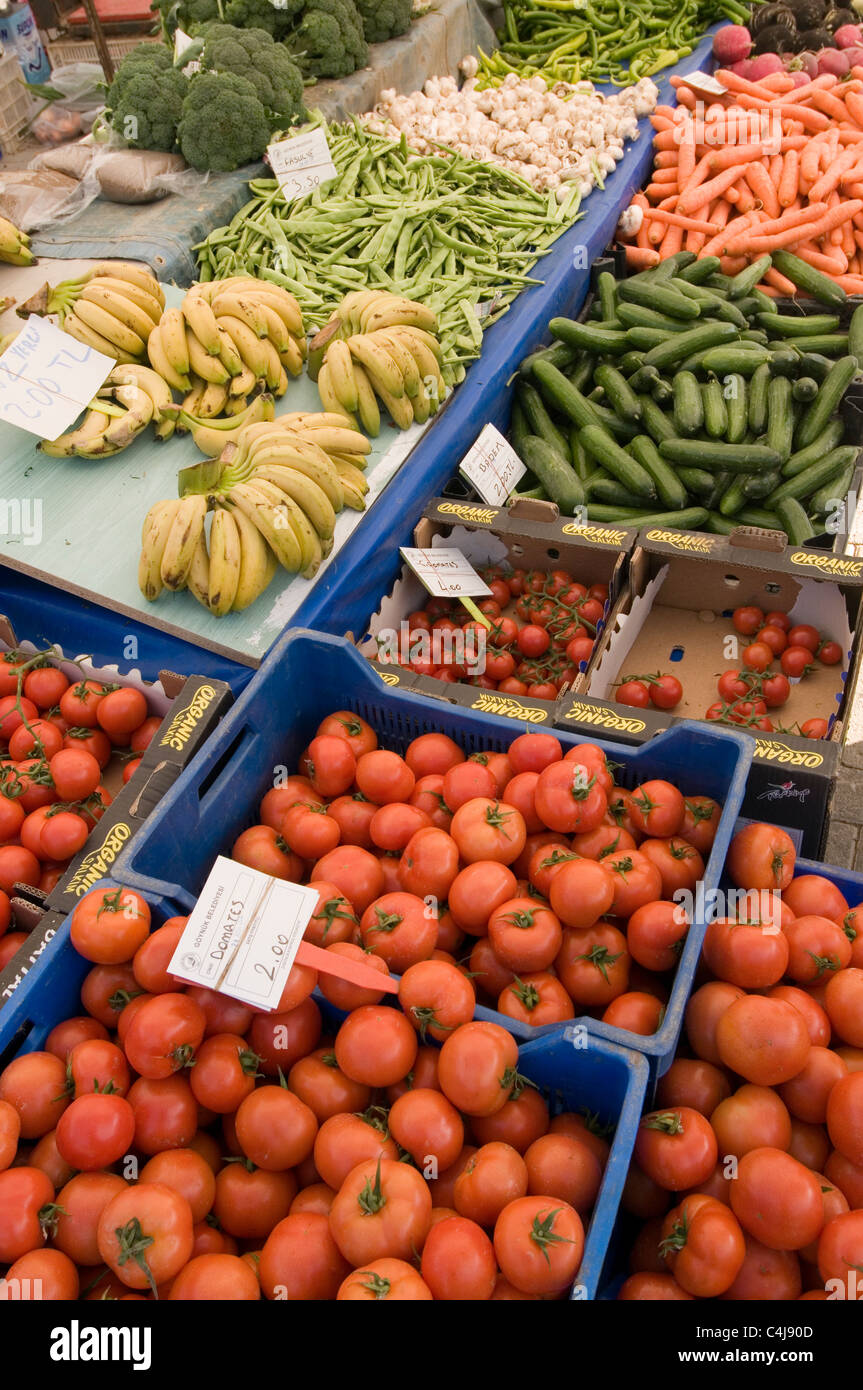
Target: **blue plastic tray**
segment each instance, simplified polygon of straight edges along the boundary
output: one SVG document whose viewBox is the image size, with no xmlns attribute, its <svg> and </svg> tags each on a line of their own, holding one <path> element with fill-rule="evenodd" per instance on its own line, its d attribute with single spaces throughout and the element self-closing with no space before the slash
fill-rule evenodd
<svg viewBox="0 0 863 1390">
<path fill-rule="evenodd" d="M 152 894 L 178 912 L 189 912 L 217 854 L 228 854 L 237 835 L 256 820 L 258 803 L 280 765 L 293 769 L 324 714 L 334 709 L 349 707 L 367 719 L 389 746 L 401 751 L 416 736 L 430 729 L 444 730 L 469 753 L 483 747 L 505 748 L 523 729 L 514 721 L 427 699 L 387 686 L 352 646 L 336 638 L 293 631 L 282 639 L 190 769 L 171 789 L 132 844 L 120 854 L 111 872 L 123 884 Z M 719 830 L 705 870 L 706 889 L 717 886 L 733 826 L 741 806 L 753 745 L 747 736 L 694 723 L 682 723 L 636 748 L 595 739 L 619 769 L 618 779 L 629 788 L 652 777 L 665 777 L 689 793 L 702 792 L 716 798 L 724 808 Z M 647 1038 L 592 1020 L 585 1020 L 590 1034 L 646 1053 L 654 1076 L 665 1070 L 675 1049 L 703 935 L 704 925 L 697 922 L 690 928 L 661 1030 Z M 505 1026 L 522 1038 L 534 1038 L 541 1031 L 507 1021 Z M 587 741 L 561 730 L 554 731 L 566 748 Z M 558 1033 L 563 1024 L 548 1026 Z"/>
<path fill-rule="evenodd" d="M 538 1038 L 520 1046 L 518 1070 L 538 1086 L 555 1114 L 565 1110 L 594 1112 L 602 1123 L 615 1125 L 615 1134 L 597 1202 L 587 1231 L 584 1256 L 572 1299 L 595 1300 L 608 1263 L 609 1247 L 648 1082 L 648 1066 L 645 1057 L 596 1037 L 587 1047 L 576 1046 L 564 1036 Z M 61 1020 L 81 1013 L 80 986 L 92 966 L 72 948 L 67 930 L 58 934 L 7 1005 L 0 1012 L 0 1070 L 17 1054 L 41 1049 L 50 1030 Z M 315 996 L 325 1018 L 335 1021 L 344 1016 L 320 996 Z M 154 926 L 161 925 L 167 914 L 151 900 Z M 115 887 L 112 881 L 104 880 L 100 887 Z"/>
</svg>

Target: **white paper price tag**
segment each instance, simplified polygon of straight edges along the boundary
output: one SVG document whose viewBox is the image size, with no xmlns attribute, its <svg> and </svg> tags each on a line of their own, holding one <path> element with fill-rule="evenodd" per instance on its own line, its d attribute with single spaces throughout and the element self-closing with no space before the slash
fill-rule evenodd
<svg viewBox="0 0 863 1390">
<path fill-rule="evenodd" d="M 700 70 L 697 70 L 685 75 L 685 81 L 694 91 L 711 96 L 721 97 L 728 95 L 728 89 L 715 77 Z"/>
<path fill-rule="evenodd" d="M 309 887 L 276 879 L 219 855 L 185 927 L 168 968 L 170 973 L 263 1009 L 276 1009 L 305 929 L 317 904 L 318 892 Z"/>
<path fill-rule="evenodd" d="M 306 133 L 290 137 L 269 146 L 267 152 L 272 171 L 287 199 L 292 200 L 303 196 L 336 177 L 337 171 L 333 163 L 324 130 L 316 129 Z"/>
<path fill-rule="evenodd" d="M 174 41 L 174 59 L 175 61 L 190 47 L 194 44 L 195 40 L 179 27 L 175 30 Z"/>
<path fill-rule="evenodd" d="M 403 547 L 399 552 L 430 594 L 440 597 L 489 596 L 491 591 L 460 550 L 442 547 L 428 550 Z"/>
<path fill-rule="evenodd" d="M 527 471 L 525 466 L 512 447 L 500 432 L 493 425 L 487 424 L 459 466 L 459 471 L 471 482 L 485 502 L 494 506 L 503 506 L 513 489 Z"/>
<path fill-rule="evenodd" d="M 47 320 L 31 315 L 26 324 L 0 358 L 0 419 L 47 440 L 54 440 L 71 426 L 102 385 L 116 364 L 114 359 L 79 342 Z"/>
</svg>

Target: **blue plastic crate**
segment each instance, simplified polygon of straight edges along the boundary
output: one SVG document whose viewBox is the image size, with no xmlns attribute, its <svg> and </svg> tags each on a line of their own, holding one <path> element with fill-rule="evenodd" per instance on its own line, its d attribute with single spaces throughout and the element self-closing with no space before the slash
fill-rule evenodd
<svg viewBox="0 0 863 1390">
<path fill-rule="evenodd" d="M 189 912 L 217 854 L 229 854 L 234 838 L 256 820 L 258 804 L 278 767 L 294 768 L 322 717 L 332 709 L 349 708 L 367 719 L 387 745 L 402 751 L 411 739 L 432 728 L 449 734 L 469 753 L 484 747 L 505 748 L 523 729 L 514 721 L 427 699 L 387 685 L 349 643 L 337 638 L 294 631 L 284 636 L 188 773 L 179 779 L 131 845 L 118 858 L 111 872 L 120 883 L 154 895 L 173 911 Z M 594 740 L 618 767 L 618 780 L 630 787 L 653 777 L 665 777 L 689 793 L 702 792 L 716 798 L 724 807 L 718 834 L 705 870 L 705 888 L 717 887 L 733 826 L 742 802 L 753 744 L 746 736 L 696 723 L 682 723 L 638 747 Z M 705 926 L 695 921 L 688 934 L 661 1029 L 647 1038 L 588 1019 L 589 1034 L 646 1053 L 653 1077 L 666 1069 L 677 1042 Z M 547 1032 L 506 1021 L 505 1026 L 525 1040 Z M 554 730 L 566 748 L 586 741 L 564 731 Z"/>
<path fill-rule="evenodd" d="M 572 1041 L 562 1034 L 540 1038 L 520 1044 L 518 1070 L 536 1084 L 554 1113 L 585 1110 L 597 1115 L 601 1123 L 615 1125 L 611 1150 L 596 1204 L 586 1234 L 585 1252 L 572 1297 L 581 1301 L 596 1299 L 609 1259 L 609 1242 L 613 1231 L 648 1082 L 648 1065 L 644 1056 L 598 1038 Z M 36 965 L 0 1013 L 0 1071 L 17 1054 L 41 1050 L 51 1029 L 60 1021 L 82 1013 L 79 989 L 92 966 L 71 947 L 68 930 L 57 933 Z M 315 997 L 326 1022 L 337 1024 L 344 1015 L 316 992 Z M 149 896 L 155 928 L 161 924 L 169 913 Z M 113 881 L 103 880 L 99 887 L 115 888 Z M 488 1013 L 478 1009 L 477 1018 Z"/>
</svg>

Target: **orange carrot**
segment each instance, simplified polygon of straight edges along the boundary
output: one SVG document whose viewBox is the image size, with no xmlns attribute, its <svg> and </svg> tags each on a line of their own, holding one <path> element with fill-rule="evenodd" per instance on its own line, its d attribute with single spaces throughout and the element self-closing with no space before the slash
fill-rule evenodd
<svg viewBox="0 0 863 1390">
<path fill-rule="evenodd" d="M 717 81 L 721 83 L 727 90 L 736 93 L 743 93 L 763 100 L 770 93 L 765 93 L 760 85 L 743 78 L 728 69 L 723 68 L 716 71 L 714 75 Z"/>
<path fill-rule="evenodd" d="M 848 117 L 844 103 L 827 91 L 820 90 L 813 93 L 811 99 L 811 105 L 834 121 L 844 122 Z"/>
<path fill-rule="evenodd" d="M 716 234 L 721 230 L 718 224 L 704 220 L 699 220 L 656 209 L 648 209 L 643 213 L 646 219 L 672 226 L 677 226 L 695 232 L 701 232 L 712 235 Z"/>
<path fill-rule="evenodd" d="M 818 168 L 821 152 L 822 142 L 814 139 L 802 153 L 800 159 L 800 170 L 801 182 L 805 179 L 809 187 L 816 181 Z"/>
<path fill-rule="evenodd" d="M 762 143 L 755 144 L 733 145 L 721 150 L 714 151 L 707 159 L 707 168 L 712 175 L 734 166 L 742 165 L 752 160 L 759 160 L 766 154 Z"/>
<path fill-rule="evenodd" d="M 754 162 L 749 164 L 743 176 L 756 198 L 760 200 L 769 217 L 779 217 L 780 209 L 776 187 L 765 167 L 759 162 Z"/>
<path fill-rule="evenodd" d="M 772 267 L 765 274 L 765 280 L 781 294 L 792 296 L 797 293 L 797 287 L 777 270 Z"/>
<path fill-rule="evenodd" d="M 847 262 L 853 257 L 856 251 L 856 244 L 854 240 L 853 229 L 852 223 L 850 221 L 843 224 L 841 229 L 842 235 L 841 248 Z"/>
<path fill-rule="evenodd" d="M 731 194 L 736 194 L 736 206 L 739 214 L 744 214 L 758 206 L 758 202 L 745 178 L 741 178 L 728 192 L 727 196 Z"/>
<path fill-rule="evenodd" d="M 800 122 L 805 129 L 818 132 L 828 129 L 830 122 L 827 116 L 822 113 L 805 106 L 800 106 L 792 104 L 783 104 L 780 109 L 783 116 L 788 116 L 792 119 Z"/>
<path fill-rule="evenodd" d="M 799 172 L 799 156 L 797 151 L 792 149 L 785 154 L 780 178 L 778 183 L 777 194 L 780 207 L 787 208 L 793 202 L 797 192 Z"/>
<path fill-rule="evenodd" d="M 740 247 L 740 251 L 753 257 L 795 244 L 805 237 L 814 241 L 831 232 L 863 208 L 863 203 L 859 200 L 849 200 L 827 212 L 820 220 L 804 224 L 805 232 L 798 221 L 796 226 L 790 226 L 784 231 L 766 235 L 762 234 L 763 229 L 759 228 L 759 234 L 750 238 L 744 238 L 747 244 Z M 729 245 L 729 254 L 733 254 L 738 250 L 733 242 Z"/>
<path fill-rule="evenodd" d="M 786 297 L 785 292 L 777 289 L 765 281 L 756 286 L 756 289 L 773 298 Z M 792 290 L 796 293 L 796 286 L 792 286 Z"/>
<path fill-rule="evenodd" d="M 656 151 L 677 151 L 679 143 L 677 136 L 677 132 L 671 129 L 667 129 L 662 131 L 653 137 L 653 145 Z"/>
<path fill-rule="evenodd" d="M 863 96 L 856 92 L 847 92 L 845 99 L 846 110 L 848 115 L 855 124 L 863 130 Z"/>
<path fill-rule="evenodd" d="M 728 257 L 724 260 L 722 268 L 722 273 L 729 275 L 733 275 L 746 268 L 748 262 L 748 258 L 744 256 Z"/>
<path fill-rule="evenodd" d="M 759 85 L 763 88 L 773 92 L 783 93 L 794 89 L 795 86 L 793 78 L 786 72 L 774 72 L 759 81 Z"/>
<path fill-rule="evenodd" d="M 681 196 L 677 210 L 685 216 L 705 201 L 722 194 L 726 194 L 743 172 L 736 163 L 731 168 L 726 168 L 712 179 L 701 185 L 695 190 L 689 190 Z"/>
<path fill-rule="evenodd" d="M 814 247 L 811 243 L 801 243 L 795 249 L 795 254 L 814 268 L 828 274 L 845 273 L 848 265 L 847 256 L 838 248 L 834 248 L 838 254 L 828 255 Z"/>
<path fill-rule="evenodd" d="M 745 240 L 743 234 L 746 229 L 760 224 L 760 215 L 756 210 L 742 217 L 733 219 L 727 224 L 719 234 L 706 243 L 703 249 L 703 255 L 721 255 L 728 244 L 738 238 Z M 711 212 L 711 220 L 718 221 L 717 212 Z"/>
<path fill-rule="evenodd" d="M 651 182 L 644 191 L 648 199 L 652 201 L 657 201 L 666 197 L 668 192 L 667 186 L 661 183 Z"/>
<path fill-rule="evenodd" d="M 768 171 L 769 176 L 778 193 L 778 187 L 782 174 L 784 163 L 782 153 L 771 156 L 768 160 L 763 161 Z"/>
<path fill-rule="evenodd" d="M 843 151 L 832 163 L 826 172 L 820 176 L 812 186 L 809 195 L 812 201 L 820 201 L 838 187 L 844 173 L 852 167 L 857 161 L 857 155 L 855 149 Z"/>
<path fill-rule="evenodd" d="M 672 169 L 665 169 L 655 170 L 653 176 L 653 183 L 678 185 L 678 169 L 676 167 Z"/>
<path fill-rule="evenodd" d="M 832 277 L 837 284 L 849 294 L 854 295 L 859 295 L 863 294 L 863 277 L 847 274 L 843 275 L 836 275 Z"/>
<path fill-rule="evenodd" d="M 637 270 L 651 268 L 659 264 L 660 256 L 657 251 L 639 246 L 625 245 L 624 250 L 627 267 Z"/>
<path fill-rule="evenodd" d="M 670 150 L 657 153 L 654 157 L 654 169 L 657 170 L 661 169 L 678 168 L 678 153 Z"/>
<path fill-rule="evenodd" d="M 665 259 L 674 254 L 681 249 L 683 240 L 683 229 L 679 226 L 668 226 L 668 228 L 660 246 L 660 255 L 661 259 Z"/>
<path fill-rule="evenodd" d="M 678 159 L 678 184 L 681 189 L 685 188 L 688 181 L 696 165 L 695 146 L 694 140 L 686 139 L 680 145 Z"/>
</svg>

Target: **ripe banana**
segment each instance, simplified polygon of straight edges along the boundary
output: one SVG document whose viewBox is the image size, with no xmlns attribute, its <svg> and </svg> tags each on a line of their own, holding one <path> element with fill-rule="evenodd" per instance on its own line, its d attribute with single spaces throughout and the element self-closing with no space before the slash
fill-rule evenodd
<svg viewBox="0 0 863 1390">
<path fill-rule="evenodd" d="M 344 340 L 334 339 L 326 351 L 324 359 L 332 388 L 341 406 L 350 413 L 356 413 L 358 408 L 358 391 L 353 369 L 354 363 L 349 347 Z"/>
<path fill-rule="evenodd" d="M 73 311 L 65 315 L 62 325 L 63 331 L 89 347 L 121 363 L 131 363 L 138 360 L 137 356 L 131 354 L 120 348 L 113 342 L 108 340 L 100 333 L 81 320 Z"/>
<path fill-rule="evenodd" d="M 186 588 L 205 608 L 210 609 L 209 599 L 210 577 L 210 559 L 207 549 L 206 529 L 202 527 L 192 559 L 186 579 Z"/>
<path fill-rule="evenodd" d="M 426 342 L 402 328 L 390 330 L 392 335 L 396 336 L 413 356 L 418 368 L 422 382 L 435 410 L 445 397 L 446 389 L 437 358 Z"/>
<path fill-rule="evenodd" d="M 357 391 L 359 419 L 366 436 L 377 437 L 380 431 L 380 413 L 373 387 L 363 366 L 355 362 L 353 370 L 355 384 Z"/>
<path fill-rule="evenodd" d="M 226 329 L 245 366 L 253 373 L 255 379 L 264 378 L 267 373 L 269 359 L 259 338 L 245 322 L 232 315 L 221 315 L 220 320 L 221 326 Z"/>
<path fill-rule="evenodd" d="M 398 325 L 398 335 L 406 340 L 412 339 L 425 345 L 432 353 L 439 365 L 442 362 L 443 352 L 439 342 L 433 334 L 413 325 Z"/>
<path fill-rule="evenodd" d="M 217 318 L 227 316 L 232 317 L 244 323 L 258 338 L 266 338 L 268 330 L 267 321 L 261 309 L 252 299 L 231 291 L 222 291 L 212 299 L 212 311 Z"/>
<path fill-rule="evenodd" d="M 267 329 L 267 337 L 278 353 L 286 351 L 291 341 L 291 337 L 282 318 L 271 306 L 256 298 L 255 307 L 265 321 Z"/>
<path fill-rule="evenodd" d="M 404 379 L 397 363 L 382 342 L 368 334 L 358 334 L 348 339 L 347 344 L 353 358 L 358 361 L 368 372 L 374 386 L 376 381 L 380 381 L 391 396 L 401 399 L 405 394 Z"/>
<path fill-rule="evenodd" d="M 177 420 L 177 431 L 182 432 L 188 432 L 188 426 L 183 418 L 184 414 L 195 416 L 199 415 L 199 407 L 204 394 L 209 384 L 192 375 L 192 387 L 181 403 L 181 412 Z"/>
<path fill-rule="evenodd" d="M 305 339 L 305 332 L 302 315 L 299 305 L 293 295 L 277 286 L 270 284 L 263 289 L 260 282 L 252 283 L 244 291 L 246 297 L 251 297 L 255 303 L 272 308 L 279 316 L 288 332 L 293 337 Z"/>
<path fill-rule="evenodd" d="M 63 434 L 53 441 L 40 440 L 37 446 L 42 453 L 52 457 L 73 457 L 79 446 L 86 446 L 96 440 L 102 438 L 111 421 L 112 416 L 94 409 L 89 409 L 82 422 L 75 430 Z"/>
<path fill-rule="evenodd" d="M 97 305 L 115 318 L 135 335 L 145 344 L 154 326 L 151 316 L 135 302 L 117 291 L 105 288 L 103 282 L 95 280 L 85 285 L 76 303 L 78 315 L 88 321 L 80 311 L 85 302 Z M 120 346 L 126 346 L 121 341 Z"/>
<path fill-rule="evenodd" d="M 215 616 L 222 616 L 231 610 L 236 594 L 241 574 L 241 546 L 240 535 L 233 513 L 218 507 L 213 515 L 210 534 L 208 606 Z"/>
<path fill-rule="evenodd" d="M 118 452 L 127 447 L 142 430 L 146 428 L 153 416 L 154 404 L 150 396 L 138 386 L 137 382 L 116 384 L 112 394 L 117 401 L 127 408 L 120 417 L 113 417 L 101 437 L 77 447 L 75 451 L 77 457 L 96 459 Z"/>
<path fill-rule="evenodd" d="M 191 370 L 188 344 L 186 337 L 186 323 L 181 310 L 175 307 L 166 310 L 161 317 L 159 325 L 160 340 L 166 356 L 175 372 L 180 376 L 187 376 Z"/>
<path fill-rule="evenodd" d="M 239 353 L 228 331 L 219 323 L 217 325 L 220 344 L 219 357 L 223 364 L 230 373 L 233 379 L 242 376 L 247 370 Z M 250 390 L 254 384 L 254 378 L 249 374 L 251 382 Z M 233 392 L 233 380 L 230 388 Z"/>
<path fill-rule="evenodd" d="M 180 374 L 171 366 L 162 344 L 160 328 L 156 327 L 151 333 L 147 345 L 147 350 L 150 362 L 155 371 L 166 381 L 169 386 L 178 391 L 187 392 L 192 391 L 192 384 L 188 375 Z"/>
<path fill-rule="evenodd" d="M 205 353 L 218 356 L 221 345 L 220 337 L 215 315 L 209 303 L 199 296 L 185 295 L 182 306 L 182 315 L 188 327 L 200 343 Z"/>
<path fill-rule="evenodd" d="M 275 347 L 267 337 L 259 341 L 259 345 L 263 352 L 266 359 L 265 382 L 268 389 L 280 395 L 285 392 L 278 390 L 284 377 L 284 389 L 287 389 L 287 378 Z"/>
<path fill-rule="evenodd" d="M 410 398 L 417 395 L 421 385 L 419 369 L 412 354 L 397 335 L 385 329 L 380 329 L 373 335 L 376 341 L 380 341 L 395 361 L 401 373 L 404 384 L 404 390 Z"/>
<path fill-rule="evenodd" d="M 217 384 L 227 384 L 230 379 L 230 373 L 221 361 L 219 357 L 208 353 L 193 331 L 187 327 L 186 332 L 186 339 L 190 364 L 193 371 L 205 381 Z M 222 347 L 220 338 L 217 346 Z"/>
<path fill-rule="evenodd" d="M 420 303 L 398 296 L 387 295 L 384 300 L 367 305 L 360 313 L 361 332 L 366 333 L 400 324 L 415 326 L 433 334 L 437 328 L 437 317 L 434 311 Z"/>
<path fill-rule="evenodd" d="M 241 611 L 250 606 L 268 586 L 275 574 L 277 566 L 276 557 L 257 527 L 234 503 L 226 502 L 237 527 L 241 548 L 240 572 L 232 607 L 234 611 Z"/>
<path fill-rule="evenodd" d="M 181 499 L 164 548 L 160 570 L 162 582 L 170 590 L 178 590 L 184 587 L 205 521 L 208 503 L 206 497 L 201 495 L 191 495 Z"/>
<path fill-rule="evenodd" d="M 336 460 L 334 465 L 340 479 L 345 487 L 349 487 L 364 497 L 369 491 L 369 485 L 362 472 L 352 465 L 341 460 Z"/>
<path fill-rule="evenodd" d="M 284 525 L 284 518 L 293 530 L 300 548 L 301 557 L 299 569 L 304 578 L 312 578 L 322 562 L 322 551 L 320 538 L 304 510 L 279 488 L 265 479 L 256 477 L 253 485 L 271 501 L 275 514 L 274 520 L 277 527 Z"/>
<path fill-rule="evenodd" d="M 85 286 L 85 290 L 89 286 L 97 286 L 105 290 L 114 291 L 122 295 L 126 299 L 134 303 L 150 317 L 154 324 L 158 324 L 162 314 L 162 306 L 159 300 L 138 285 L 126 280 L 119 279 L 113 276 L 102 276 L 91 279 Z"/>
<path fill-rule="evenodd" d="M 347 422 L 351 429 L 359 430 L 359 423 L 353 414 L 342 407 L 332 387 L 330 375 L 326 363 L 320 369 L 317 381 L 318 390 L 325 411 L 341 417 L 342 423 Z"/>
<path fill-rule="evenodd" d="M 306 515 L 320 537 L 325 538 L 332 536 L 335 525 L 335 511 L 327 495 L 319 485 L 306 475 L 296 469 L 271 464 L 257 467 L 252 476 L 257 483 L 262 479 L 273 484 L 296 503 Z"/>
<path fill-rule="evenodd" d="M 300 345 L 300 341 L 288 334 L 288 346 L 278 354 L 281 362 L 290 375 L 295 377 L 301 375 L 304 357 Z"/>
<path fill-rule="evenodd" d="M 229 390 L 230 396 L 247 396 L 254 388 L 256 384 L 256 378 L 249 368 L 242 364 L 242 360 L 238 358 L 241 368 L 240 372 L 232 377 Z"/>
<path fill-rule="evenodd" d="M 136 385 L 149 397 L 153 407 L 152 416 L 155 426 L 155 436 L 164 441 L 172 436 L 176 428 L 177 417 L 173 407 L 173 397 L 169 386 L 159 374 L 150 367 L 135 363 L 136 364 L 119 365 L 114 369 L 109 380 L 117 385 Z"/>
<path fill-rule="evenodd" d="M 276 511 L 269 498 L 251 483 L 240 483 L 233 486 L 230 492 L 230 500 L 260 532 L 273 551 L 279 563 L 289 572 L 296 573 L 301 569 L 302 551 L 293 527 L 288 523 L 286 512 L 276 523 Z"/>
<path fill-rule="evenodd" d="M 145 356 L 145 343 L 139 334 L 129 328 L 112 313 L 92 301 L 79 297 L 75 305 L 75 313 L 77 318 L 93 330 L 101 335 L 115 347 L 137 358 Z"/>
<path fill-rule="evenodd" d="M 360 331 L 360 316 L 365 308 L 387 296 L 382 291 L 359 291 L 350 293 L 344 297 L 337 311 L 337 315 L 350 334 Z"/>
<path fill-rule="evenodd" d="M 371 444 L 361 433 L 342 427 L 334 427 L 329 425 L 315 426 L 313 422 L 314 417 L 310 417 L 308 422 L 294 428 L 297 437 L 315 445 L 327 454 L 335 452 L 347 452 L 365 455 L 371 451 Z"/>
<path fill-rule="evenodd" d="M 89 280 L 99 277 L 109 277 L 129 282 L 148 293 L 164 308 L 165 300 L 164 293 L 158 282 L 149 272 L 129 263 L 118 261 L 105 261 L 98 263 L 90 269 L 85 278 Z"/>
<path fill-rule="evenodd" d="M 33 265 L 35 258 L 29 248 L 29 236 L 8 219 L 0 215 L 0 262 L 12 265 L 23 266 Z"/>
<path fill-rule="evenodd" d="M 228 397 L 228 388 L 226 384 L 207 383 L 200 399 L 196 413 L 200 418 L 206 420 L 219 416 L 225 408 Z"/>
<path fill-rule="evenodd" d="M 179 498 L 160 501 L 154 504 L 147 513 L 142 530 L 142 551 L 139 563 L 138 579 L 140 589 L 146 600 L 155 601 L 164 587 L 161 575 L 162 560 L 169 535 L 181 503 Z"/>
</svg>

